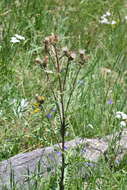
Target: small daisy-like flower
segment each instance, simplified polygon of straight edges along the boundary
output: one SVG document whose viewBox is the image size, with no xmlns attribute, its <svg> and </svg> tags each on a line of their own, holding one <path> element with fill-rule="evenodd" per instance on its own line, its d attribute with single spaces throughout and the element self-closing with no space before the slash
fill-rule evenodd
<svg viewBox="0 0 127 190">
<path fill-rule="evenodd" d="M 104 19 L 100 20 L 100 23 L 103 24 L 110 24 L 110 23 L 107 18 L 102 18 Z"/>
<path fill-rule="evenodd" d="M 19 43 L 21 41 L 16 38 L 17 37 L 12 37 L 10 41 L 12 43 Z"/>
<path fill-rule="evenodd" d="M 123 119 L 123 120 L 127 119 L 127 114 L 126 114 L 122 112 L 116 112 L 116 116 L 114 116 L 118 119 Z"/>
<path fill-rule="evenodd" d="M 105 15 L 107 16 L 111 16 L 111 14 L 108 10 Z"/>
<path fill-rule="evenodd" d="M 18 43 L 23 40 L 25 40 L 25 37 L 21 36 L 22 35 L 15 34 L 13 38 L 12 36 L 10 42 L 13 43 Z"/>
<path fill-rule="evenodd" d="M 120 123 L 120 127 L 126 127 L 126 122 L 125 121 L 121 121 Z"/>
<path fill-rule="evenodd" d="M 111 23 L 111 25 L 115 25 L 116 23 L 116 21 L 112 20 Z"/>
<path fill-rule="evenodd" d="M 125 16 L 125 20 L 127 20 L 127 16 Z"/>
<path fill-rule="evenodd" d="M 25 40 L 25 37 L 21 36 L 22 35 L 15 34 L 15 37 L 20 40 Z"/>
</svg>

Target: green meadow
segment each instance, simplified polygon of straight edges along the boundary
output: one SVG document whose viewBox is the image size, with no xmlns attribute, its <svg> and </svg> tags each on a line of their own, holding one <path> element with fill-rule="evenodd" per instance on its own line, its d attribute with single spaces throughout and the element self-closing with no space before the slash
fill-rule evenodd
<svg viewBox="0 0 127 190">
<path fill-rule="evenodd" d="M 37 148 L 50 146 L 61 141 L 60 128 L 60 121 L 56 103 L 51 88 L 57 96 L 58 90 L 55 81 L 55 73 L 50 84 L 46 77 L 45 73 L 38 63 L 37 59 L 43 60 L 45 56 L 44 43 L 44 39 L 48 36 L 55 34 L 59 37 L 59 46 L 61 49 L 66 47 L 77 55 L 79 51 L 84 50 L 85 54 L 89 58 L 82 67 L 75 83 L 74 88 L 66 118 L 68 123 L 65 141 L 71 140 L 77 137 L 85 137 L 89 138 L 98 137 L 103 137 L 114 132 L 119 131 L 126 127 L 126 122 L 116 118 L 116 112 L 120 112 L 127 113 L 127 17 L 127 2 L 119 0 L 49 0 L 1 0 L 0 3 L 0 161 L 5 160 L 19 153 L 31 151 Z M 73 160 L 66 176 L 65 185 L 65 190 L 125 190 L 127 187 L 127 163 L 126 156 L 121 162 L 118 167 L 111 169 L 107 163 L 100 161 L 96 169 L 91 169 L 90 174 L 88 179 L 74 179 L 74 175 L 76 171 L 76 163 L 82 159 L 78 157 L 70 159 Z M 59 173 L 55 176 L 51 176 L 47 179 L 43 178 L 38 179 L 38 185 L 28 188 L 31 189 L 58 190 Z M 71 78 L 73 79 L 77 70 L 76 61 L 72 60 L 69 72 L 67 76 L 65 95 L 65 102 L 68 100 L 70 91 L 72 87 Z M 45 97 L 41 109 L 37 104 L 37 95 Z M 52 61 L 50 57 L 47 65 L 49 73 L 52 78 Z M 66 68 L 66 58 L 63 65 L 63 69 Z M 15 186 L 11 188 L 18 190 Z"/>
</svg>

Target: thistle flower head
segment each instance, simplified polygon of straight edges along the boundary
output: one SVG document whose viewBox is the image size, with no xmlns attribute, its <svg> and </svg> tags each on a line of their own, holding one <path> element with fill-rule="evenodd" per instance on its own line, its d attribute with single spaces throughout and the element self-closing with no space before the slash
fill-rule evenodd
<svg viewBox="0 0 127 190">
<path fill-rule="evenodd" d="M 38 57 L 35 59 L 35 63 L 40 64 L 42 64 L 42 60 Z"/>
<path fill-rule="evenodd" d="M 79 53 L 80 55 L 84 55 L 85 54 L 85 50 L 81 49 L 80 48 Z"/>
<path fill-rule="evenodd" d="M 69 51 L 67 47 L 63 47 L 62 50 L 65 54 L 66 53 Z"/>
<path fill-rule="evenodd" d="M 49 60 L 49 57 L 47 56 L 45 56 L 43 60 L 42 66 L 45 68 L 46 68 Z"/>
<path fill-rule="evenodd" d="M 45 36 L 44 43 L 49 44 L 54 44 L 58 42 L 59 40 L 59 36 L 57 35 L 52 34 L 52 35 L 46 37 Z"/>
<path fill-rule="evenodd" d="M 72 52 L 69 52 L 68 58 L 70 59 L 68 60 L 72 60 L 76 59 L 76 53 L 71 51 Z"/>
</svg>

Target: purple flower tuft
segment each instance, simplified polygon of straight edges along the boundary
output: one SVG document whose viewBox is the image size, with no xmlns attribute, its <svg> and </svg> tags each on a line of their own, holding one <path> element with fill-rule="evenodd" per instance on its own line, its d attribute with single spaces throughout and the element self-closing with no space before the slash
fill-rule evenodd
<svg viewBox="0 0 127 190">
<path fill-rule="evenodd" d="M 49 113 L 45 116 L 49 119 L 52 117 L 52 114 Z"/>
<path fill-rule="evenodd" d="M 107 101 L 107 104 L 113 104 L 113 101 L 111 99 Z"/>
<path fill-rule="evenodd" d="M 68 147 L 64 146 L 64 149 L 67 150 L 67 148 Z"/>
<path fill-rule="evenodd" d="M 57 155 L 60 156 L 63 154 L 60 152 L 56 152 Z"/>
</svg>

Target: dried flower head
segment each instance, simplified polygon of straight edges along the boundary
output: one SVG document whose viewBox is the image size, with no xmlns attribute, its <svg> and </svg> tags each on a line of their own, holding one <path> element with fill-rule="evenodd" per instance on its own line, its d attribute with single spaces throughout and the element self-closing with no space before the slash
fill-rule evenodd
<svg viewBox="0 0 127 190">
<path fill-rule="evenodd" d="M 26 38 L 20 35 L 16 34 L 12 37 L 11 38 L 10 42 L 14 44 L 14 43 L 18 43 L 22 41 L 22 40 L 26 40 L 24 39 Z"/>
<path fill-rule="evenodd" d="M 67 47 L 63 47 L 62 50 L 65 54 L 66 53 L 69 51 Z"/>
<path fill-rule="evenodd" d="M 43 60 L 43 62 L 42 66 L 45 68 L 46 68 L 49 60 L 49 57 L 47 56 L 45 56 Z"/>
<path fill-rule="evenodd" d="M 68 58 L 70 59 L 68 60 L 72 60 L 76 59 L 76 53 L 71 51 L 72 52 L 69 52 Z"/>
<path fill-rule="evenodd" d="M 70 55 L 70 53 L 67 47 L 63 47 L 62 50 L 64 56 L 69 57 Z"/>
<path fill-rule="evenodd" d="M 89 55 L 85 55 L 85 50 L 80 50 L 79 55 L 80 53 L 80 59 L 79 63 L 82 65 L 84 65 L 84 63 L 86 63 L 90 58 L 90 56 Z"/>
<path fill-rule="evenodd" d="M 79 53 L 81 56 L 85 54 L 85 50 L 81 49 L 80 51 L 79 49 Z"/>
<path fill-rule="evenodd" d="M 42 64 L 42 60 L 40 58 L 36 58 L 35 61 L 35 63 L 40 64 Z"/>
<path fill-rule="evenodd" d="M 47 53 L 49 49 L 51 46 L 49 45 L 55 45 L 59 40 L 59 36 L 57 35 L 52 34 L 52 35 L 45 37 L 44 41 L 43 41 L 45 45 L 45 52 Z"/>
<path fill-rule="evenodd" d="M 50 38 L 49 37 L 45 37 L 44 41 L 43 41 L 45 45 L 44 49 L 45 49 L 46 54 L 47 53 L 49 48 Z"/>
<path fill-rule="evenodd" d="M 44 43 L 49 44 L 54 44 L 58 42 L 59 40 L 59 36 L 57 35 L 51 34 L 53 35 L 51 35 L 47 37 L 45 37 L 44 42 Z"/>
<path fill-rule="evenodd" d="M 50 41 L 49 35 L 48 37 L 45 37 L 44 42 L 45 43 L 49 43 Z"/>
</svg>

